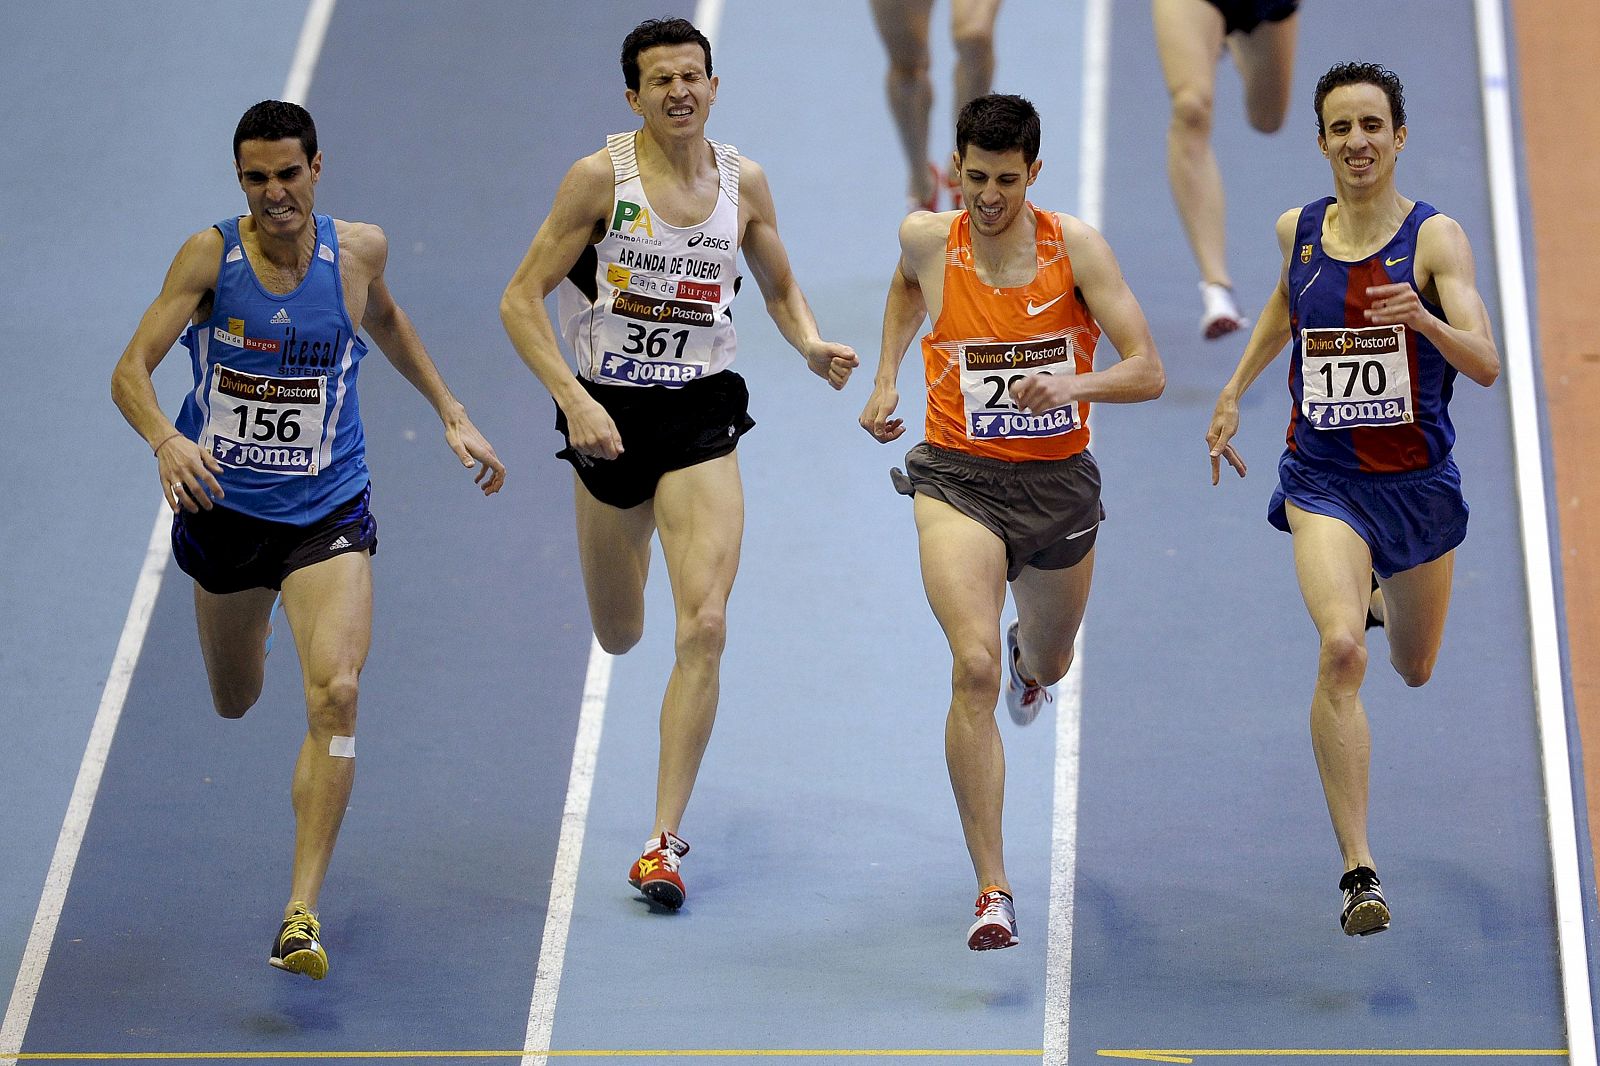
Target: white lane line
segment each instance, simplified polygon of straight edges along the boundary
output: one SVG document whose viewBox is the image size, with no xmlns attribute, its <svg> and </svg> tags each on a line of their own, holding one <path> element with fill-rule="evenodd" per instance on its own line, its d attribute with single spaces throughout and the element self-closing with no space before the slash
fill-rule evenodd
<svg viewBox="0 0 1600 1066">
<path fill-rule="evenodd" d="M 0 1031 L 0 1064 L 15 1066 L 29 1024 L 66 895 L 110 749 L 149 624 L 168 556 L 171 514 L 164 501 L 159 508 L 132 599 L 64 819 Z"/>
<path fill-rule="evenodd" d="M 1079 146 L 1079 205 L 1077 216 L 1096 230 L 1102 226 L 1109 83 L 1111 18 L 1110 0 L 1086 0 L 1083 51 L 1083 83 Z"/>
<path fill-rule="evenodd" d="M 1075 644 L 1074 665 L 1058 692 L 1057 728 L 1053 794 L 1050 903 L 1048 917 L 1044 1003 L 1043 1066 L 1065 1066 L 1068 1062 L 1076 865 L 1076 842 L 1081 725 L 1084 630 L 1080 628 Z M 1102 224 L 1111 22 L 1110 0 L 1088 0 L 1085 6 L 1082 109 L 1079 134 L 1078 218 L 1098 229 Z"/>
<path fill-rule="evenodd" d="M 1584 924 L 1579 849 L 1588 845 L 1578 836 L 1556 606 L 1532 335 L 1524 260 L 1506 41 L 1501 0 L 1475 0 L 1495 250 L 1507 381 L 1510 393 L 1515 465 L 1529 602 L 1535 708 L 1540 738 L 1556 904 L 1570 1066 L 1595 1066 L 1597 1060 L 1588 944 Z"/>
<path fill-rule="evenodd" d="M 1075 644 L 1074 665 L 1058 689 L 1052 825 L 1050 901 L 1049 905 L 1044 1005 L 1043 1066 L 1064 1066 L 1068 1061 L 1068 1044 L 1076 859 L 1076 834 L 1082 701 L 1083 654 L 1083 630 L 1081 626 Z"/>
<path fill-rule="evenodd" d="M 539 952 L 524 1045 L 523 1066 L 546 1066 L 574 904 L 587 819 L 614 658 L 592 640 L 570 775 L 554 865 L 546 921 Z"/>
<path fill-rule="evenodd" d="M 724 0 L 698 0 L 692 22 L 702 32 L 713 45 L 713 52 L 719 34 L 724 5 Z"/>
<path fill-rule="evenodd" d="M 163 500 L 157 511 L 143 564 L 50 865 L 39 904 L 0 1031 L 0 1066 L 16 1066 L 72 875 L 134 670 L 139 658 L 170 551 L 168 533 L 172 515 Z M 293 102 L 302 102 L 308 92 L 336 0 L 311 0 L 281 98 Z"/>
<path fill-rule="evenodd" d="M 302 28 L 281 99 L 303 105 L 308 93 L 335 5 L 335 0 L 311 0 Z"/>
</svg>

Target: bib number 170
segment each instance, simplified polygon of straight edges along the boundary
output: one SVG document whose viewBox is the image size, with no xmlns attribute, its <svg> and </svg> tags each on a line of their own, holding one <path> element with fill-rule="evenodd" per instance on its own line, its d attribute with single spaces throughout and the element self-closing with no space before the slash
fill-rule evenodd
<svg viewBox="0 0 1600 1066">
<path fill-rule="evenodd" d="M 1324 391 L 1329 397 L 1338 396 L 1348 398 L 1353 395 L 1358 381 L 1365 395 L 1371 397 L 1383 395 L 1387 387 L 1387 376 L 1381 360 L 1343 360 L 1336 362 L 1327 362 L 1315 369 L 1324 377 Z M 1336 392 L 1336 371 L 1344 375 L 1342 392 Z"/>
</svg>

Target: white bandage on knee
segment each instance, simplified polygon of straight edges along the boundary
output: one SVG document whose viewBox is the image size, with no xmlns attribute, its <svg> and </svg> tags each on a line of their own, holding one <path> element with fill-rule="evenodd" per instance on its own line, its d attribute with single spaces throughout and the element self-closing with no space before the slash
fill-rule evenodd
<svg viewBox="0 0 1600 1066">
<path fill-rule="evenodd" d="M 355 742 L 353 737 L 335 735 L 330 738 L 328 754 L 332 757 L 355 758 Z"/>
</svg>

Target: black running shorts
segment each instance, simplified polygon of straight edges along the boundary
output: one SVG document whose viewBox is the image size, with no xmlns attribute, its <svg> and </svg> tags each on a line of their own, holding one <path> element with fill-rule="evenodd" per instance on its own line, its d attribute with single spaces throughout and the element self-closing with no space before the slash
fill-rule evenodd
<svg viewBox="0 0 1600 1066">
<path fill-rule="evenodd" d="M 257 588 L 280 589 L 284 578 L 293 572 L 347 552 L 362 551 L 375 555 L 377 548 L 376 521 L 369 508 L 370 484 L 323 519 L 305 527 L 248 516 L 219 504 L 192 514 L 182 509 L 173 517 L 172 536 L 173 554 L 180 568 L 208 592 L 221 595 Z"/>
<path fill-rule="evenodd" d="M 556 455 L 572 464 L 584 487 L 599 501 L 625 510 L 652 499 L 663 474 L 715 459 L 734 451 L 739 438 L 756 424 L 748 415 L 748 391 L 743 378 L 728 369 L 679 387 L 606 385 L 578 379 L 613 419 L 624 447 L 621 456 L 608 460 L 578 454 L 571 448 L 566 417 L 557 405 L 556 427 L 568 444 Z"/>
<path fill-rule="evenodd" d="M 1225 21 L 1225 33 L 1252 33 L 1262 22 L 1280 22 L 1294 14 L 1298 6 L 1298 0 L 1207 0 L 1222 13 Z"/>
</svg>

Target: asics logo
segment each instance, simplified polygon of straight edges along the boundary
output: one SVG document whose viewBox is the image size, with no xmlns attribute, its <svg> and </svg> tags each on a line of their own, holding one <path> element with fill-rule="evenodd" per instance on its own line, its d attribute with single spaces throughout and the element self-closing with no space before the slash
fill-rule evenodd
<svg viewBox="0 0 1600 1066">
<path fill-rule="evenodd" d="M 1393 267 L 1401 263 L 1410 258 L 1410 256 L 1408 255 L 1393 259 L 1387 258 L 1385 260 L 1385 265 L 1388 267 Z"/>
<path fill-rule="evenodd" d="M 1036 306 L 1030 298 L 1026 306 L 1026 312 L 1028 316 L 1036 316 L 1053 305 L 1065 296 L 1064 292 L 1046 303 Z"/>
<path fill-rule="evenodd" d="M 638 871 L 641 876 L 655 872 L 660 869 L 661 864 L 658 859 L 647 857 L 641 857 L 638 862 Z"/>
</svg>

